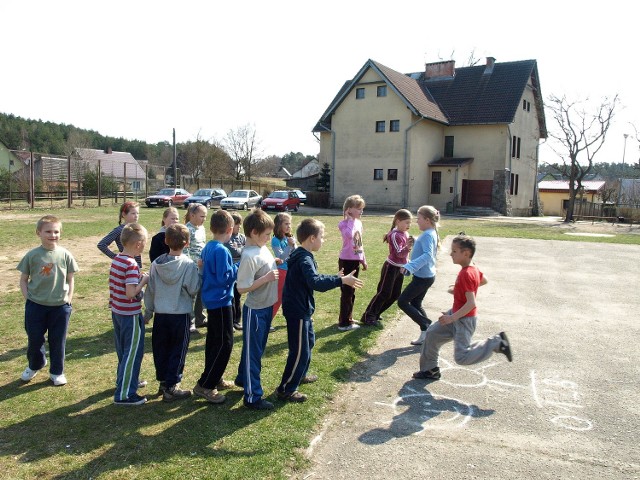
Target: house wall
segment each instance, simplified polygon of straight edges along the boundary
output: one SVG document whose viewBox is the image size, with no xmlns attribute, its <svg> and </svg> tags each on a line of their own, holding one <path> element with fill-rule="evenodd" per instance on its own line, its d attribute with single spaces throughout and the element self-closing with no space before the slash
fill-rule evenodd
<svg viewBox="0 0 640 480">
<path fill-rule="evenodd" d="M 549 216 L 565 216 L 567 211 L 563 209 L 563 202 L 569 200 L 569 191 L 540 191 L 540 198 L 542 205 L 542 214 Z M 582 196 L 583 200 L 591 203 L 599 201 L 599 196 L 595 193 L 587 193 Z M 581 197 L 577 196 L 576 202 L 580 201 Z"/>
</svg>

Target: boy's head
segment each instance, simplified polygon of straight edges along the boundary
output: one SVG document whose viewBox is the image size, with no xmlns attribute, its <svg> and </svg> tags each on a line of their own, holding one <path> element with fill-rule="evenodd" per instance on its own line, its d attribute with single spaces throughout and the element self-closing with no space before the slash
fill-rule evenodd
<svg viewBox="0 0 640 480">
<path fill-rule="evenodd" d="M 311 251 L 319 251 L 324 241 L 324 231 L 325 227 L 323 223 L 313 218 L 307 218 L 301 222 L 296 231 L 296 236 L 300 244 L 304 244 L 304 247 Z"/>
<path fill-rule="evenodd" d="M 476 246 L 476 242 L 472 237 L 462 234 L 460 234 L 452 240 L 451 256 L 455 264 L 462 264 L 469 263 L 475 254 Z"/>
<path fill-rule="evenodd" d="M 228 237 L 224 241 L 228 241 L 228 238 L 231 234 L 233 228 L 234 222 L 232 215 L 228 212 L 224 210 L 218 210 L 211 216 L 210 221 L 210 230 L 215 237 L 226 236 Z"/>
<path fill-rule="evenodd" d="M 36 227 L 36 233 L 40 239 L 43 247 L 50 249 L 55 248 L 60 237 L 62 225 L 59 219 L 52 215 L 46 215 L 38 220 Z"/>
<path fill-rule="evenodd" d="M 234 235 L 239 233 L 240 228 L 243 220 L 241 215 L 237 212 L 233 212 L 232 214 L 231 212 L 232 219 L 233 217 L 234 224 L 232 232 Z"/>
<path fill-rule="evenodd" d="M 261 209 L 256 209 L 244 219 L 243 224 L 244 233 L 255 242 L 259 246 L 265 245 L 274 227 L 274 223 L 271 217 Z M 264 239 L 266 236 L 266 240 L 262 243 Z"/>
<path fill-rule="evenodd" d="M 180 251 L 186 247 L 189 243 L 190 239 L 190 232 L 188 228 L 184 225 L 176 223 L 171 225 L 166 228 L 165 238 L 165 242 L 168 247 L 173 251 Z"/>
<path fill-rule="evenodd" d="M 121 235 L 121 242 L 124 247 L 137 251 L 137 253 L 141 253 L 147 240 L 147 231 L 144 226 L 137 223 L 129 223 L 124 226 Z"/>
</svg>

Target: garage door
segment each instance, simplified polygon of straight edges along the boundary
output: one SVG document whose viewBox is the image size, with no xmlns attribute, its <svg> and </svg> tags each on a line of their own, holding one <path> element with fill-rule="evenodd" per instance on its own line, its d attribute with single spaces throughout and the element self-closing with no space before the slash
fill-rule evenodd
<svg viewBox="0 0 640 480">
<path fill-rule="evenodd" d="M 461 205 L 466 206 L 491 207 L 493 180 L 463 180 L 462 184 Z"/>
</svg>

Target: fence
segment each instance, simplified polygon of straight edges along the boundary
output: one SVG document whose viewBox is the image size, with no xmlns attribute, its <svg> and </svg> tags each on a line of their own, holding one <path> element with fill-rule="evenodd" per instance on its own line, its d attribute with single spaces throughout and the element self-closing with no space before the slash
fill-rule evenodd
<svg viewBox="0 0 640 480">
<path fill-rule="evenodd" d="M 620 205 L 596 203 L 583 201 L 576 201 L 574 207 L 573 218 L 576 220 L 587 218 L 593 220 L 605 220 L 614 219 L 626 223 L 640 223 L 640 206 L 636 204 L 620 204 Z"/>
</svg>

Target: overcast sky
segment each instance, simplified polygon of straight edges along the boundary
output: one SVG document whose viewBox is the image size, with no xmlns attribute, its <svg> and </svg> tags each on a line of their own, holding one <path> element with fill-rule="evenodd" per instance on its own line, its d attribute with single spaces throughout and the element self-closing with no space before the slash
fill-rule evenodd
<svg viewBox="0 0 640 480">
<path fill-rule="evenodd" d="M 603 97 L 620 96 L 621 105 L 605 146 L 595 161 L 621 162 L 625 133 L 635 134 L 630 122 L 640 129 L 640 91 L 637 80 L 637 16 L 621 1 L 579 3 L 542 0 L 533 3 L 487 0 L 483 2 L 462 0 L 455 2 L 326 0 L 322 2 L 245 0 L 241 2 L 113 0 L 109 2 L 32 0 L 0 2 L 2 52 L 0 72 L 0 112 L 95 130 L 104 135 L 155 142 L 171 140 L 174 127 L 178 143 L 200 137 L 221 140 L 229 130 L 249 123 L 256 128 L 264 155 L 280 155 L 293 151 L 316 155 L 320 147 L 310 131 L 344 82 L 352 78 L 369 58 L 403 73 L 422 71 L 426 62 L 455 59 L 457 66 L 465 66 L 472 52 L 476 58 L 495 57 L 498 62 L 537 59 L 544 100 L 550 95 L 587 98 L 599 105 Z M 638 162 L 638 142 L 630 137 L 627 143 L 626 162 Z M 541 148 L 541 161 L 557 161 L 548 147 Z M 550 116 L 546 117 L 549 130 L 555 127 Z"/>
</svg>

